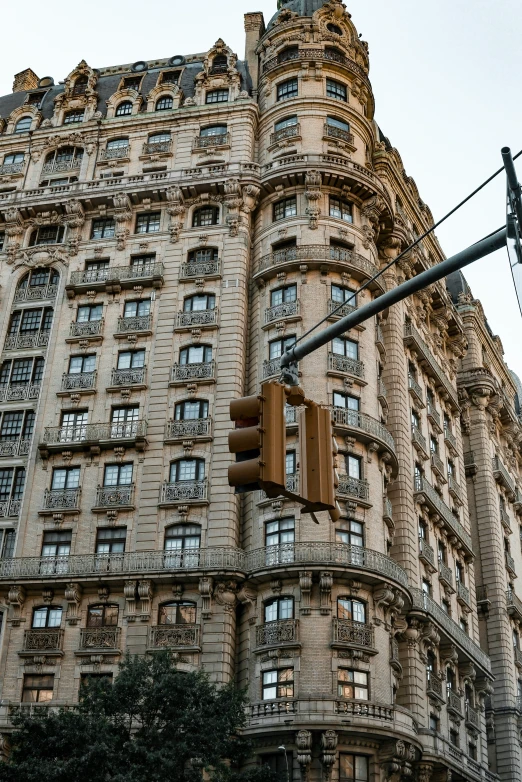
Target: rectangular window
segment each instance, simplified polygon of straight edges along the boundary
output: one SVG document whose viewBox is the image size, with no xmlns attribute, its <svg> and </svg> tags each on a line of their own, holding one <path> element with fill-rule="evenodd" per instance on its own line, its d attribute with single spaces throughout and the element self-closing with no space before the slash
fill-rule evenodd
<svg viewBox="0 0 522 782">
<path fill-rule="evenodd" d="M 10 558 L 14 557 L 15 546 L 16 536 L 16 531 L 13 529 L 7 529 L 3 531 L 1 554 L 2 559 Z"/>
<path fill-rule="evenodd" d="M 422 590 L 424 594 L 430 597 L 431 597 L 431 583 L 423 579 L 422 584 Z"/>
<path fill-rule="evenodd" d="M 54 468 L 51 487 L 54 490 L 78 488 L 80 479 L 80 467 L 69 467 L 65 468 Z"/>
<path fill-rule="evenodd" d="M 93 220 L 92 226 L 91 239 L 112 238 L 115 234 L 115 221 L 111 218 L 101 218 Z"/>
<path fill-rule="evenodd" d="M 84 121 L 84 109 L 78 109 L 76 110 L 68 111 L 64 117 L 64 124 L 70 124 L 82 122 Z"/>
<path fill-rule="evenodd" d="M 349 545 L 364 547 L 364 526 L 360 523 L 352 520 L 345 522 L 340 522 L 339 527 L 336 531 L 336 542 Z"/>
<path fill-rule="evenodd" d="M 351 223 L 353 222 L 352 206 L 347 202 L 330 197 L 329 205 L 329 212 L 330 216 Z"/>
<path fill-rule="evenodd" d="M 290 544 L 294 542 L 295 538 L 295 522 L 294 518 L 285 518 L 279 520 L 267 522 L 265 529 L 265 547 L 278 546 L 284 544 Z"/>
<path fill-rule="evenodd" d="M 280 304 L 291 302 L 295 302 L 297 299 L 297 286 L 295 285 L 291 285 L 271 291 L 270 296 L 270 302 L 271 306 L 276 306 Z"/>
<path fill-rule="evenodd" d="M 439 730 L 439 718 L 434 714 L 430 714 L 429 719 L 429 728 L 430 730 L 438 732 Z"/>
<path fill-rule="evenodd" d="M 222 102 L 228 102 L 229 96 L 229 91 L 225 89 L 220 89 L 216 90 L 213 90 L 206 93 L 206 104 L 210 104 Z"/>
<path fill-rule="evenodd" d="M 459 732 L 455 730 L 451 729 L 450 729 L 449 733 L 450 741 L 451 744 L 456 747 L 459 747 L 460 743 L 460 739 Z"/>
<path fill-rule="evenodd" d="M 94 372 L 96 361 L 96 355 L 79 356 L 74 356 L 70 358 L 69 367 L 69 374 L 90 373 Z"/>
<path fill-rule="evenodd" d="M 262 700 L 269 700 L 279 698 L 293 698 L 294 694 L 294 687 L 293 676 L 294 672 L 292 668 L 275 670 L 262 672 Z"/>
<path fill-rule="evenodd" d="M 143 368 L 145 364 L 145 350 L 137 350 L 133 351 L 121 351 L 118 355 L 117 369 Z"/>
<path fill-rule="evenodd" d="M 105 466 L 104 477 L 104 487 L 117 486 L 122 486 L 131 485 L 133 474 L 133 463 L 126 463 L 128 464 L 108 465 Z"/>
<path fill-rule="evenodd" d="M 296 472 L 296 455 L 295 451 L 287 451 L 286 454 L 286 475 L 294 475 Z"/>
<path fill-rule="evenodd" d="M 25 675 L 23 683 L 22 702 L 27 703 L 47 702 L 51 701 L 53 697 L 54 681 L 54 675 Z"/>
<path fill-rule="evenodd" d="M 283 199 L 274 204 L 273 211 L 273 217 L 274 221 L 297 215 L 297 200 L 295 196 Z"/>
<path fill-rule="evenodd" d="M 103 304 L 93 305 L 79 306 L 77 312 L 77 317 L 76 321 L 79 322 L 98 321 L 102 319 L 103 309 Z"/>
<path fill-rule="evenodd" d="M 135 301 L 129 301 L 125 302 L 124 311 L 123 315 L 125 317 L 146 316 L 150 314 L 151 308 L 151 299 L 142 299 Z"/>
<path fill-rule="evenodd" d="M 42 544 L 42 549 L 41 556 L 44 557 L 50 556 L 54 557 L 59 556 L 67 556 L 70 554 L 72 535 L 72 531 L 63 531 L 55 532 L 49 531 L 44 533 Z"/>
<path fill-rule="evenodd" d="M 296 336 L 291 336 L 283 339 L 275 340 L 269 343 L 269 356 L 270 360 L 278 358 L 286 351 L 295 344 Z"/>
<path fill-rule="evenodd" d="M 350 477 L 361 480 L 362 475 L 362 462 L 361 458 L 351 455 L 347 455 L 346 460 L 346 465 L 347 473 Z"/>
<path fill-rule="evenodd" d="M 368 673 L 352 669 L 338 668 L 338 696 L 340 697 L 368 701 Z"/>
<path fill-rule="evenodd" d="M 348 409 L 348 410 L 359 411 L 360 407 L 360 402 L 359 398 L 355 397 L 342 393 L 338 392 L 334 392 L 333 397 L 333 403 L 334 407 L 338 407 Z"/>
<path fill-rule="evenodd" d="M 159 232 L 160 228 L 160 222 L 161 212 L 155 212 L 153 213 L 141 214 L 137 216 L 136 223 L 136 234 L 152 233 Z"/>
<path fill-rule="evenodd" d="M 335 355 L 339 355 L 353 359 L 358 360 L 359 347 L 358 342 L 344 338 L 335 338 L 332 342 L 332 351 Z"/>
<path fill-rule="evenodd" d="M 282 82 L 277 85 L 277 101 L 281 101 L 296 97 L 298 96 L 298 78 L 293 78 Z"/>
<path fill-rule="evenodd" d="M 347 89 L 345 85 L 337 81 L 330 79 L 326 79 L 326 93 L 327 97 L 346 102 L 347 100 Z"/>
<path fill-rule="evenodd" d="M 17 439 L 21 433 L 24 416 L 24 411 L 18 412 L 7 412 L 3 414 L 0 430 L 0 441 L 8 441 Z"/>
<path fill-rule="evenodd" d="M 97 530 L 96 543 L 96 554 L 120 554 L 124 552 L 125 548 L 127 529 L 126 527 L 116 527 L 114 528 L 100 528 Z"/>
<path fill-rule="evenodd" d="M 340 753 L 339 758 L 339 778 L 340 782 L 369 782 L 369 758 L 364 755 L 360 755 Z"/>
</svg>

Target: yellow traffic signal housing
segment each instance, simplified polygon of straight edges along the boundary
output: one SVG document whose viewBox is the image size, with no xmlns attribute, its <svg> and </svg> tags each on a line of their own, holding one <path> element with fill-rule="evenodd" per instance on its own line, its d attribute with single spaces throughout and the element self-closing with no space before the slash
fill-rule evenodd
<svg viewBox="0 0 522 782">
<path fill-rule="evenodd" d="M 286 400 L 284 386 L 277 383 L 263 383 L 260 396 L 243 397 L 230 403 L 230 416 L 237 426 L 229 435 L 229 451 L 236 455 L 236 464 L 230 466 L 228 472 L 229 485 L 236 488 L 236 494 L 262 489 L 271 497 L 279 496 L 285 489 L 286 478 L 285 473 L 286 439 L 285 408 Z"/>
<path fill-rule="evenodd" d="M 337 521 L 341 514 L 336 498 L 336 491 L 339 482 L 335 465 L 335 459 L 337 452 L 337 447 L 333 434 L 330 411 L 310 401 L 300 416 L 299 425 L 301 489 L 300 493 L 305 503 L 305 510 L 312 511 L 329 510 L 332 521 Z"/>
</svg>

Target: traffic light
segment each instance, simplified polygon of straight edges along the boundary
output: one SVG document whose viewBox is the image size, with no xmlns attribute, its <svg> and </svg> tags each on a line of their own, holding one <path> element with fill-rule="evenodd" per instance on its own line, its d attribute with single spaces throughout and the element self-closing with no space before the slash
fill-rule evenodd
<svg viewBox="0 0 522 782">
<path fill-rule="evenodd" d="M 330 411 L 307 400 L 306 409 L 300 414 L 299 429 L 301 476 L 301 494 L 305 507 L 305 511 L 313 512 L 328 509 L 333 522 L 337 521 L 341 514 L 336 498 L 336 490 L 339 482 L 335 465 L 335 459 L 337 452 L 337 445 L 333 434 Z"/>
<path fill-rule="evenodd" d="M 236 455 L 236 464 L 230 466 L 228 472 L 229 485 L 235 487 L 237 494 L 263 489 L 269 497 L 278 497 L 285 489 L 286 436 L 285 409 L 286 400 L 284 386 L 277 383 L 263 383 L 260 395 L 241 398 L 230 402 L 230 419 L 235 422 L 236 429 L 229 433 L 229 451 Z"/>
</svg>

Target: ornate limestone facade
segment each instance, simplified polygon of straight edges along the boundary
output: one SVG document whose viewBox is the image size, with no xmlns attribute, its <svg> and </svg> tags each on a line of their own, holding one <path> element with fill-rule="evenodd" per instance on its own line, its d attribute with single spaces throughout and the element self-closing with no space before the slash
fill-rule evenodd
<svg viewBox="0 0 522 782">
<path fill-rule="evenodd" d="M 502 470 L 491 467 L 488 504 L 468 499 L 471 451 L 492 454 L 512 476 L 513 492 L 502 485 L 503 500 L 517 509 L 516 467 L 518 435 L 514 385 L 501 360 L 500 345 L 490 338 L 485 348 L 500 373 L 490 384 L 478 379 L 477 330 L 471 321 L 480 305 L 457 298 L 440 282 L 300 362 L 301 381 L 307 395 L 331 409 L 338 450 L 340 520 L 335 526 L 321 513 L 319 528 L 291 502 L 257 493 L 237 498 L 227 484 L 229 401 L 278 376 L 280 353 L 322 316 L 333 320 L 440 260 L 444 254 L 432 235 L 375 280 L 371 279 L 434 222 L 399 156 L 375 122 L 367 48 L 339 0 L 289 0 L 266 27 L 261 13 L 245 15 L 246 57 L 240 61 L 221 38 L 207 53 L 98 69 L 82 61 L 62 85 L 28 71 L 16 75 L 13 94 L 0 99 L 0 341 L 0 495 L 2 631 L 0 730 L 7 747 L 13 708 L 45 708 L 77 701 L 81 679 L 114 675 L 123 652 L 146 654 L 170 647 L 182 671 L 204 667 L 218 683 L 235 678 L 251 695 L 247 730 L 254 740 L 257 760 L 305 782 L 470 781 L 518 780 L 517 681 L 508 633 L 519 620 L 512 582 L 505 583 L 502 529 L 492 551 L 486 547 Z M 294 409 L 287 410 L 287 481 L 299 487 L 299 443 Z M 495 579 L 487 620 L 481 588 Z M 503 684 L 491 699 L 493 676 Z"/>
</svg>

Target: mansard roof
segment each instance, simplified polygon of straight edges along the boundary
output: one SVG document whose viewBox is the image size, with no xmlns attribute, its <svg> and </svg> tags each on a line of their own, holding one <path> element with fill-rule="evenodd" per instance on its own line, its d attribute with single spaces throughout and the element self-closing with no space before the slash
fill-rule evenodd
<svg viewBox="0 0 522 782">
<path fill-rule="evenodd" d="M 285 10 L 289 10 L 303 17 L 310 17 L 328 1 L 326 0 L 280 0 L 278 10 L 268 24 L 267 29 L 269 29 L 274 26 L 281 11 Z"/>
</svg>

